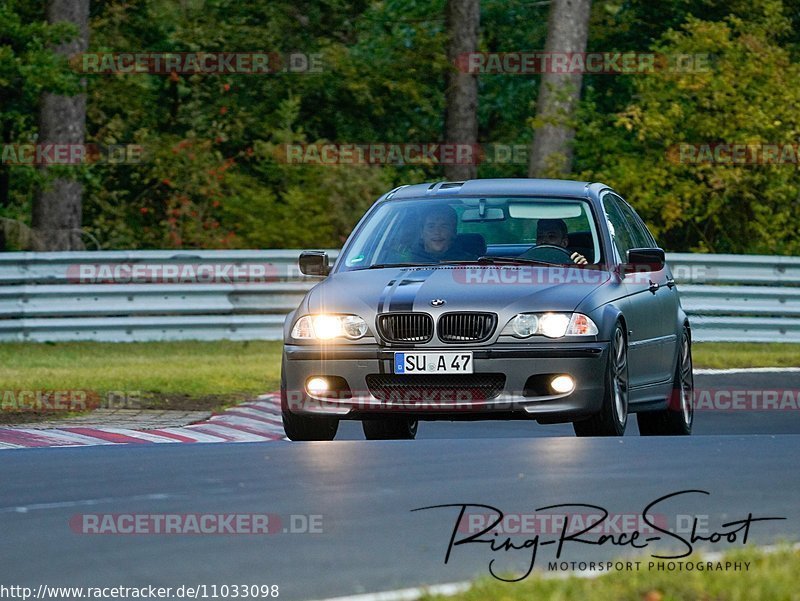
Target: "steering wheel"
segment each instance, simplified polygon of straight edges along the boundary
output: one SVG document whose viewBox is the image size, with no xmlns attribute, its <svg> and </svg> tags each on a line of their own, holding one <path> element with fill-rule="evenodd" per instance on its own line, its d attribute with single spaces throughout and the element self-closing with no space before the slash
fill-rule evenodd
<svg viewBox="0 0 800 601">
<path fill-rule="evenodd" d="M 572 264 L 571 253 L 568 249 L 560 246 L 548 244 L 539 244 L 519 256 L 519 258 L 528 259 L 560 264 Z"/>
</svg>

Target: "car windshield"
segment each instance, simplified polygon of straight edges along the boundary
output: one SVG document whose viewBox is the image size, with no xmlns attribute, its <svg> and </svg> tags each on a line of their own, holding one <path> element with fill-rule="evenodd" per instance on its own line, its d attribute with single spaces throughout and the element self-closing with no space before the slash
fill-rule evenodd
<svg viewBox="0 0 800 601">
<path fill-rule="evenodd" d="M 374 209 L 340 258 L 338 269 L 342 271 L 385 267 L 467 262 L 501 263 L 586 264 L 601 263 L 600 246 L 596 226 L 588 202 L 573 199 L 500 197 L 409 200 L 387 202 Z"/>
</svg>

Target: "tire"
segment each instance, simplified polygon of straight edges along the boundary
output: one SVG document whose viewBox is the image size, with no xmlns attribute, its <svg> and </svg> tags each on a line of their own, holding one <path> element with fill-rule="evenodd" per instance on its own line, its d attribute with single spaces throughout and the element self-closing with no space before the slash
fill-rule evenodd
<svg viewBox="0 0 800 601">
<path fill-rule="evenodd" d="M 308 416 L 292 413 L 288 405 L 287 389 L 283 365 L 282 367 L 281 378 L 281 410 L 283 426 L 287 437 L 293 441 L 328 441 L 333 440 L 338 430 L 339 419 L 325 416 Z"/>
<path fill-rule="evenodd" d="M 334 439 L 338 429 L 339 420 L 335 418 L 312 416 L 305 416 L 292 413 L 288 410 L 282 410 L 282 420 L 286 436 L 293 441 L 329 441 Z"/>
<path fill-rule="evenodd" d="M 416 437 L 418 426 L 418 420 L 409 418 L 389 418 L 387 419 L 371 419 L 362 421 L 362 426 L 366 439 L 371 440 L 382 440 L 399 439 L 412 440 Z"/>
<path fill-rule="evenodd" d="M 628 400 L 629 396 L 628 385 L 628 373 L 627 344 L 624 329 L 618 321 L 611 338 L 606 372 L 604 397 L 601 410 L 590 418 L 573 422 L 573 427 L 577 436 L 623 436 L 626 427 L 628 416 Z"/>
<path fill-rule="evenodd" d="M 694 398 L 693 371 L 691 349 L 691 339 L 688 329 L 684 326 L 673 381 L 672 391 L 666 408 L 658 411 L 637 413 L 637 420 L 641 436 L 664 435 L 690 435 L 692 430 L 694 411 Z"/>
</svg>

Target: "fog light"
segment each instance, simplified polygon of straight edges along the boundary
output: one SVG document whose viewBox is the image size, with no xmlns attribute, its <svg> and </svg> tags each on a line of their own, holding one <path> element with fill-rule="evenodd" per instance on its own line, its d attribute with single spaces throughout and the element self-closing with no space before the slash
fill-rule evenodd
<svg viewBox="0 0 800 601">
<path fill-rule="evenodd" d="M 560 375 L 553 378 L 550 383 L 552 390 L 557 393 L 563 394 L 572 392 L 575 386 L 575 382 L 570 376 L 564 375 Z"/>
<path fill-rule="evenodd" d="M 317 377 L 313 377 L 307 381 L 306 388 L 309 393 L 313 395 L 319 395 L 324 393 L 329 390 L 329 386 L 328 382 L 325 378 Z"/>
</svg>

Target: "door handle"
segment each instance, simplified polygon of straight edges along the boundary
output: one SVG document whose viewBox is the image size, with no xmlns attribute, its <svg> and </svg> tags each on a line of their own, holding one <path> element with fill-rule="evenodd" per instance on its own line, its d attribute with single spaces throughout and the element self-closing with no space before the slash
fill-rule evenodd
<svg viewBox="0 0 800 601">
<path fill-rule="evenodd" d="M 660 286 L 659 284 L 651 280 L 649 282 L 649 289 L 652 293 L 656 293 L 658 290 Z"/>
<path fill-rule="evenodd" d="M 674 287 L 675 287 L 675 280 L 671 277 L 667 279 L 666 283 L 667 287 L 671 289 Z"/>
</svg>

